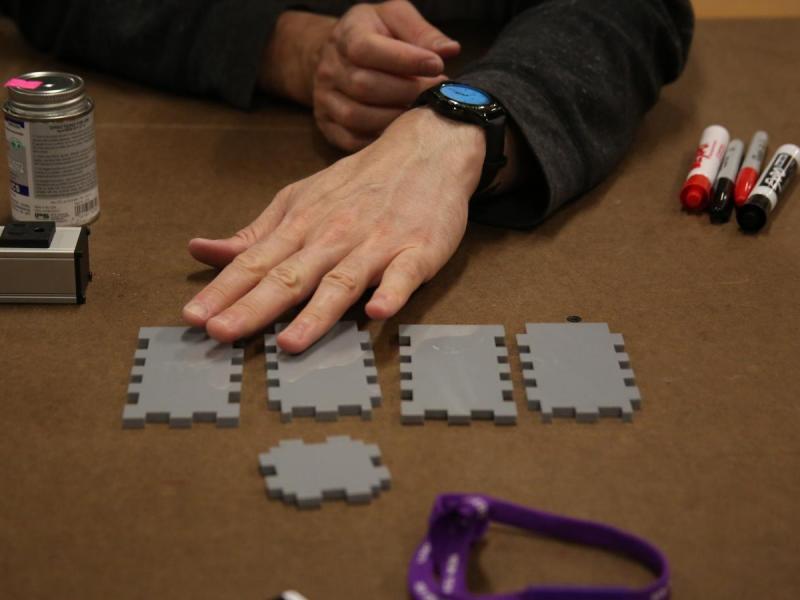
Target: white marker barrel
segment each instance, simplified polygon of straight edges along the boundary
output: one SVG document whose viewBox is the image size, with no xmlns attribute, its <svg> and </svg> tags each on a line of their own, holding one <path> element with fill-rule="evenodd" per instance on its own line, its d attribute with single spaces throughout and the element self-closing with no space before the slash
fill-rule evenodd
<svg viewBox="0 0 800 600">
<path fill-rule="evenodd" d="M 737 220 L 740 226 L 744 231 L 753 232 L 758 231 L 766 224 L 768 216 L 775 208 L 781 195 L 790 182 L 800 166 L 800 147 L 793 144 L 785 144 L 778 148 L 755 188 L 752 191 L 746 203 L 737 210 Z"/>
<path fill-rule="evenodd" d="M 712 185 L 716 178 L 730 138 L 728 130 L 719 125 L 713 125 L 706 128 L 703 133 L 690 171 L 680 193 L 680 198 L 684 207 L 691 210 L 699 210 L 704 208 L 708 203 Z"/>
<path fill-rule="evenodd" d="M 717 181 L 727 179 L 733 182 L 737 175 L 744 151 L 744 145 L 742 141 L 738 139 L 734 139 L 729 143 L 721 166 L 717 177 Z"/>
</svg>

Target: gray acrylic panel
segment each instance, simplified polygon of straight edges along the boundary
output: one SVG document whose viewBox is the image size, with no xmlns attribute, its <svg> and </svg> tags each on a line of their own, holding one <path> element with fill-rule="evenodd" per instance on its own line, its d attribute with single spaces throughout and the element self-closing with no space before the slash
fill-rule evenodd
<svg viewBox="0 0 800 600">
<path fill-rule="evenodd" d="M 139 332 L 139 340 L 128 388 L 128 403 L 123 410 L 123 427 L 143 427 L 146 422 L 169 422 L 170 427 L 189 427 L 193 421 L 215 421 L 218 426 L 238 426 L 243 357 L 243 349 L 229 344 L 222 344 L 212 339 L 201 329 L 181 327 L 142 327 Z"/>
<path fill-rule="evenodd" d="M 265 477 L 266 488 L 270 497 L 281 498 L 302 508 L 319 507 L 323 499 L 345 498 L 350 503 L 367 503 L 382 490 L 390 487 L 390 474 L 388 469 L 380 464 L 380 448 L 343 436 L 327 437 L 326 443 L 306 444 L 301 440 L 284 440 L 267 452 L 259 455 L 259 470 Z"/>
<path fill-rule="evenodd" d="M 269 408 L 281 411 L 281 419 L 288 422 L 292 416 L 314 416 L 319 420 L 335 420 L 338 415 L 350 415 L 359 414 L 365 419 L 371 418 L 372 407 L 380 405 L 381 393 L 374 364 L 374 357 L 368 332 L 359 331 L 355 322 L 338 322 L 324 337 L 303 353 L 292 355 L 279 349 L 276 342 L 276 336 L 287 324 L 276 325 L 276 334 L 266 334 L 265 339 L 265 349 L 269 402 Z"/>
<path fill-rule="evenodd" d="M 607 323 L 528 323 L 525 334 L 517 335 L 529 408 L 541 411 L 543 420 L 550 421 L 553 416 L 576 417 L 578 421 L 591 422 L 602 416 L 619 416 L 628 421 L 632 419 L 633 410 L 638 409 L 641 401 L 621 335 L 610 333 Z"/>
<path fill-rule="evenodd" d="M 518 412 L 512 397 L 513 386 L 511 380 L 503 325 L 400 325 L 401 412 L 402 422 L 409 424 L 421 423 L 427 418 L 446 418 L 450 424 L 466 424 L 475 418 L 494 419 L 496 424 L 515 424 Z"/>
</svg>

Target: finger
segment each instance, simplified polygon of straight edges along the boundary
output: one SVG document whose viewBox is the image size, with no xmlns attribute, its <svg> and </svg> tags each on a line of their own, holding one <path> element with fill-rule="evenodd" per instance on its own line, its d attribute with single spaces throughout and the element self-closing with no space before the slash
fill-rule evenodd
<svg viewBox="0 0 800 600">
<path fill-rule="evenodd" d="M 372 33 L 359 36 L 344 34 L 338 38 L 337 47 L 340 54 L 353 64 L 364 68 L 377 70 L 397 75 L 414 76 L 436 76 L 442 74 L 444 67 L 444 63 L 441 57 L 434 52 L 403 41 L 384 36 L 377 33 Z"/>
<path fill-rule="evenodd" d="M 214 280 L 196 295 L 183 309 L 183 319 L 195 326 L 205 326 L 207 321 L 231 305 L 257 285 L 268 273 L 274 267 L 298 250 L 302 241 L 299 236 L 282 232 L 280 228 L 264 240 L 256 243 L 233 259 Z"/>
<path fill-rule="evenodd" d="M 329 89 L 320 95 L 319 109 L 331 120 L 348 130 L 357 134 L 366 134 L 372 136 L 377 136 L 393 121 L 405 111 L 405 109 L 373 106 L 366 105 L 350 98 L 337 90 Z"/>
<path fill-rule="evenodd" d="M 258 217 L 246 227 L 236 232 L 233 236 L 226 239 L 218 239 L 196 238 L 190 240 L 188 250 L 195 259 L 210 266 L 221 268 L 228 264 L 239 254 L 274 231 L 285 215 L 286 202 L 284 200 L 287 192 L 281 191 Z"/>
<path fill-rule="evenodd" d="M 390 257 L 385 255 L 382 259 L 380 251 L 369 251 L 365 248 L 353 251 L 323 277 L 316 291 L 307 305 L 285 330 L 277 336 L 278 344 L 285 350 L 292 353 L 302 352 L 324 335 L 361 296 L 378 273 L 384 269 Z"/>
<path fill-rule="evenodd" d="M 377 71 L 350 66 L 339 71 L 335 84 L 338 89 L 349 97 L 362 103 L 375 106 L 407 107 L 414 103 L 423 91 L 447 79 L 444 75 L 436 77 L 403 77 Z"/>
<path fill-rule="evenodd" d="M 347 152 L 355 152 L 367 146 L 375 140 L 375 137 L 362 135 L 350 131 L 338 124 L 325 118 L 318 118 L 317 123 L 320 130 L 328 141 L 335 146 Z"/>
<path fill-rule="evenodd" d="M 460 50 L 460 44 L 447 36 L 426 20 L 410 2 L 387 2 L 375 7 L 389 31 L 398 39 L 435 52 L 442 57 L 452 57 L 458 54 Z"/>
<path fill-rule="evenodd" d="M 424 252 L 418 248 L 412 248 L 402 252 L 394 258 L 384 272 L 379 286 L 365 307 L 365 311 L 370 318 L 381 320 L 387 319 L 395 315 L 405 304 L 413 292 L 433 275 L 428 264 L 429 262 Z"/>
<path fill-rule="evenodd" d="M 271 323 L 288 309 L 304 300 L 311 294 L 325 273 L 331 269 L 346 252 L 329 246 L 327 250 L 319 246 L 304 249 L 294 254 L 270 270 L 258 284 L 229 307 L 208 321 L 207 328 L 210 335 L 220 341 L 229 342 L 251 334 Z"/>
</svg>

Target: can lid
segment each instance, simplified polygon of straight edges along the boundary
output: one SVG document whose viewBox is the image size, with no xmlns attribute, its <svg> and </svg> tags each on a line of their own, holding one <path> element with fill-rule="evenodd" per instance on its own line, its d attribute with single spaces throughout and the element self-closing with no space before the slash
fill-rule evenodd
<svg viewBox="0 0 800 600">
<path fill-rule="evenodd" d="M 41 84 L 37 86 L 15 86 L 12 81 L 7 87 L 9 99 L 12 103 L 31 106 L 50 106 L 63 105 L 83 96 L 85 92 L 84 80 L 79 76 L 60 72 L 46 71 L 39 71 L 18 76 L 14 80 L 35 82 Z"/>
</svg>

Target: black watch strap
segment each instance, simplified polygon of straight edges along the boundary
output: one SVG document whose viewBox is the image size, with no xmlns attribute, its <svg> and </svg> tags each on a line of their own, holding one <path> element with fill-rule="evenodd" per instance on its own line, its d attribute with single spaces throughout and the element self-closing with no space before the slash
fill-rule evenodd
<svg viewBox="0 0 800 600">
<path fill-rule="evenodd" d="M 499 115 L 489 120 L 484 128 L 486 139 L 486 151 L 484 163 L 480 180 L 474 194 L 478 194 L 486 191 L 494 180 L 498 173 L 507 163 L 507 159 L 504 153 L 505 137 L 505 123 L 506 119 L 505 115 Z"/>
</svg>

